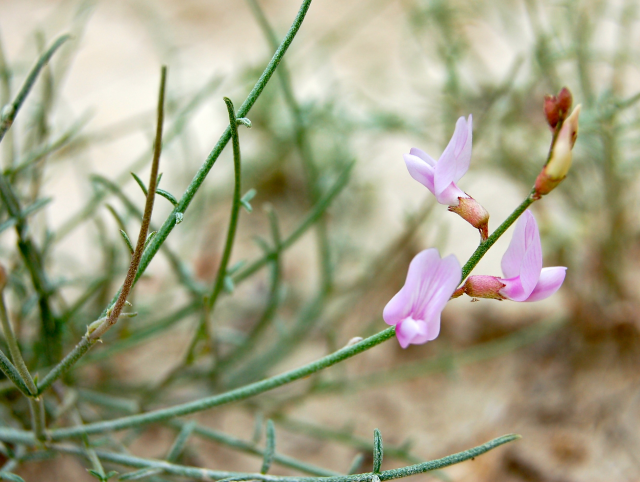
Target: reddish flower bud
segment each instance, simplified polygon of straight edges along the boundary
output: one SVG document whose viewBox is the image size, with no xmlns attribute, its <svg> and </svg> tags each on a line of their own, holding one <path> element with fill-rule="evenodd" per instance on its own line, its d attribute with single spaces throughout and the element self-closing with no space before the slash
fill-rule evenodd
<svg viewBox="0 0 640 482">
<path fill-rule="evenodd" d="M 557 105 L 560 117 L 563 121 L 565 119 L 571 109 L 572 105 L 572 95 L 568 88 L 563 87 L 559 93 L 557 97 Z"/>
<path fill-rule="evenodd" d="M 560 90 L 557 96 L 547 95 L 544 99 L 544 111 L 549 125 L 553 129 L 567 117 L 572 105 L 572 93 L 565 87 Z"/>
<path fill-rule="evenodd" d="M 476 200 L 470 197 L 458 197 L 459 202 L 457 206 L 449 206 L 448 210 L 457 214 L 467 221 L 474 227 L 479 230 L 482 242 L 488 238 L 488 228 L 489 214 L 484 207 L 479 204 Z"/>
</svg>

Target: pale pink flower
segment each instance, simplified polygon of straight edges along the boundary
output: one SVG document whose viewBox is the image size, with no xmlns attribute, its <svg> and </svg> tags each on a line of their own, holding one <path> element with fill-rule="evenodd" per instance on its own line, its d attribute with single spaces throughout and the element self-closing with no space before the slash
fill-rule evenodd
<svg viewBox="0 0 640 482">
<path fill-rule="evenodd" d="M 387 324 L 396 326 L 396 335 L 401 346 L 405 348 L 410 344 L 422 344 L 434 339 L 438 336 L 440 329 L 440 315 L 461 279 L 461 268 L 457 259 L 452 254 L 441 260 L 437 249 L 432 248 L 423 251 L 416 255 L 410 264 L 405 284 L 402 288 L 387 304 L 383 312 L 383 319 Z"/>
<path fill-rule="evenodd" d="M 457 122 L 453 136 L 437 162 L 423 151 L 413 147 L 408 154 L 404 154 L 404 159 L 411 176 L 430 190 L 435 196 L 439 203 L 450 206 L 449 210 L 458 214 L 479 230 L 483 239 L 487 239 L 489 214 L 480 204 L 459 188 L 456 184 L 468 170 L 471 158 L 472 144 L 472 118 L 470 114 L 468 118 L 460 117 Z"/>
<path fill-rule="evenodd" d="M 538 301 L 549 297 L 559 289 L 565 278 L 567 267 L 556 267 L 542 268 L 542 248 L 537 224 L 532 213 L 528 210 L 523 213 L 516 225 L 511 242 L 502 259 L 501 265 L 504 278 L 482 275 L 470 276 L 456 295 L 465 293 L 473 297 L 482 298 L 509 299 L 515 301 Z"/>
</svg>

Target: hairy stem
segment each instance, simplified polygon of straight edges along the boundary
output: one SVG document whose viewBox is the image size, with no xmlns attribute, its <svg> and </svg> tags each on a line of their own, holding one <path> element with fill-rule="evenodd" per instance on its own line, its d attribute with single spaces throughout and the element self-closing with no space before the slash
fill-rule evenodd
<svg viewBox="0 0 640 482">
<path fill-rule="evenodd" d="M 140 230 L 135 250 L 132 257 L 126 277 L 117 299 L 107 319 L 97 328 L 92 333 L 88 334 L 90 341 L 96 341 L 112 326 L 117 322 L 130 292 L 133 287 L 135 278 L 145 246 L 154 203 L 161 151 L 162 147 L 162 134 L 164 119 L 164 107 L 166 84 L 166 74 L 167 70 L 164 65 L 161 70 L 161 77 L 158 100 L 156 133 L 154 147 L 154 152 L 145 206 Z"/>
<path fill-rule="evenodd" d="M 165 473 L 200 480 L 216 480 L 225 479 L 230 481 L 251 480 L 259 480 L 269 482 L 372 482 L 377 477 L 380 481 L 398 479 L 439 469 L 460 463 L 472 459 L 509 442 L 519 439 L 520 435 L 510 434 L 492 440 L 476 447 L 438 459 L 400 468 L 383 471 L 377 474 L 371 473 L 366 473 L 342 476 L 318 477 L 280 476 L 261 474 L 247 474 L 213 470 L 196 467 L 192 467 L 173 464 L 163 461 L 146 459 L 125 454 L 97 451 L 95 452 L 101 460 L 132 467 L 141 468 L 159 468 Z M 86 456 L 86 452 L 80 447 L 65 445 L 52 445 L 51 449 L 64 453 Z"/>
<path fill-rule="evenodd" d="M 486 253 L 504 233 L 535 200 L 533 196 L 534 192 L 533 190 L 530 195 L 512 212 L 509 216 L 486 240 L 482 242 L 462 268 L 462 273 L 461 284 L 467 277 Z"/>
</svg>

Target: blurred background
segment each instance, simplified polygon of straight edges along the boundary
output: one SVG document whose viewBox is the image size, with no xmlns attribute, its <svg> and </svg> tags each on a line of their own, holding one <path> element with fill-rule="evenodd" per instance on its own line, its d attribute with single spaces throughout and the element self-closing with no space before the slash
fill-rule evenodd
<svg viewBox="0 0 640 482">
<path fill-rule="evenodd" d="M 497 227 L 528 193 L 545 160 L 551 137 L 542 109 L 543 97 L 567 86 L 583 107 L 573 166 L 566 181 L 532 208 L 541 229 L 545 266 L 568 266 L 564 287 L 550 299 L 534 304 L 460 298 L 447 304 L 438 340 L 402 351 L 395 339 L 311 378 L 236 405 L 216 408 L 194 417 L 203 426 L 261 445 L 263 420 L 274 419 L 279 453 L 343 473 L 359 453 L 364 454 L 360 471 L 370 471 L 372 432 L 379 427 L 385 442 L 385 469 L 449 455 L 508 432 L 520 433 L 524 439 L 466 463 L 416 478 L 458 481 L 640 481 L 640 360 L 638 148 L 640 144 L 638 1 L 315 0 L 279 71 L 248 115 L 254 127 L 240 130 L 244 190 L 255 189 L 252 213 L 242 212 L 233 258 L 233 292 L 220 300 L 209 324 L 203 324 L 202 296 L 210 291 L 223 248 L 231 202 L 233 168 L 230 148 L 222 154 L 190 207 L 130 297 L 138 317 L 121 321 L 65 380 L 85 423 L 203 397 L 302 365 L 343 346 L 354 336 L 368 336 L 385 328 L 381 310 L 403 284 L 410 259 L 423 248 L 434 247 L 465 262 L 479 242 L 476 230 L 435 202 L 431 194 L 409 176 L 401 156 L 415 146 L 437 158 L 447 144 L 458 116 L 474 115 L 474 139 L 471 169 L 458 185 L 491 212 L 490 229 Z M 160 64 L 168 65 L 168 97 L 161 187 L 179 198 L 229 122 L 222 97 L 229 96 L 239 108 L 300 8 L 294 0 L 4 1 L 0 3 L 2 105 L 14 95 L 40 52 L 64 31 L 75 36 L 53 59 L 0 148 L 3 168 L 30 207 L 30 234 L 42 251 L 56 316 L 62 321 L 58 347 L 42 346 L 37 298 L 15 246 L 15 233 L 1 224 L 8 216 L 0 206 L 0 260 L 11 272 L 7 301 L 30 367 L 44 369 L 70 350 L 120 287 L 130 255 L 118 231 L 123 228 L 134 241 L 145 199 L 129 172 L 148 180 Z M 191 442 L 181 462 L 223 470 L 258 471 L 262 460 L 205 437 Z M 175 437 L 175 426 L 152 426 L 95 442 L 121 446 L 140 456 L 162 458 Z M 24 466 L 16 473 L 33 480 L 91 480 L 79 458 L 62 456 Z M 269 213 L 277 213 L 283 239 L 300 228 L 304 233 L 274 261 L 254 273 L 246 268 L 263 254 L 257 236 L 271 243 Z M 26 405 L 5 384 L 1 417 L 5 425 L 29 427 Z M 500 275 L 500 259 L 510 240 L 510 230 L 478 265 L 473 274 Z M 66 423 L 59 398 L 47 397 L 51 425 Z M 158 196 L 152 223 L 159 227 L 173 206 Z M 299 473 L 279 464 L 273 474 Z"/>
</svg>

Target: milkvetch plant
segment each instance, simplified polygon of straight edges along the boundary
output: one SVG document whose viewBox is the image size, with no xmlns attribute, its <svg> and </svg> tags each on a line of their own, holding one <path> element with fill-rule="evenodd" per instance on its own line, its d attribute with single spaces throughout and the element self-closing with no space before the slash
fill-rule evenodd
<svg viewBox="0 0 640 482">
<path fill-rule="evenodd" d="M 143 160 L 152 165 L 147 185 L 138 174 L 132 175 L 145 196 L 144 205 L 128 197 L 121 186 L 132 178 L 91 177 L 97 191 L 62 232 L 40 241 L 29 229 L 30 216 L 48 203 L 46 198 L 26 204 L 25 183 L 38 192 L 36 161 L 17 163 L 11 155 L 0 173 L 0 233 L 13 228 L 18 245 L 7 271 L 0 266 L 0 317 L 9 357 L 0 349 L 0 367 L 8 412 L 0 428 L 1 454 L 8 460 L 0 472 L 0 479 L 21 480 L 13 471 L 32 459 L 58 453 L 72 454 L 90 461 L 89 473 L 98 480 L 179 477 L 202 479 L 329 482 L 380 482 L 426 472 L 469 460 L 519 437 L 507 434 L 471 449 L 435 460 L 418 463 L 405 447 L 383 450 L 382 434 L 376 429 L 372 445 L 374 464 L 371 471 L 357 467 L 347 475 L 278 453 L 276 442 L 277 412 L 266 422 L 265 443 L 250 442 L 177 418 L 248 399 L 311 376 L 395 337 L 403 349 L 437 339 L 442 312 L 450 299 L 464 293 L 477 297 L 533 301 L 550 296 L 563 284 L 565 267 L 542 268 L 542 247 L 535 219 L 527 208 L 566 177 L 577 132 L 579 105 L 571 116 L 568 90 L 545 102 L 545 113 L 554 133 L 547 161 L 530 194 L 492 234 L 488 231 L 489 212 L 456 185 L 469 168 L 472 146 L 472 116 L 458 118 L 453 136 L 438 161 L 415 147 L 404 157 L 409 174 L 481 233 L 480 245 L 462 268 L 454 254 L 442 258 L 435 248 L 422 249 L 410 262 L 405 284 L 385 306 L 381 317 L 390 326 L 368 337 L 356 337 L 312 363 L 272 376 L 269 371 L 320 323 L 327 303 L 342 295 L 334 276 L 334 249 L 325 212 L 347 185 L 353 162 L 345 162 L 321 175 L 304 108 L 299 106 L 282 61 L 304 20 L 312 0 L 304 0 L 286 36 L 280 43 L 256 1 L 249 2 L 275 53 L 244 101 L 237 109 L 230 98 L 224 97 L 228 125 L 181 197 L 159 188 L 161 148 L 175 138 L 195 104 L 186 102 L 172 124 L 165 128 L 166 89 L 170 81 L 165 67 L 161 71 L 153 149 Z M 259 191 L 246 182 L 240 130 L 253 126 L 248 116 L 275 72 L 279 74 L 285 102 L 293 118 L 293 144 L 302 164 L 309 208 L 291 231 L 282 231 L 275 207 L 267 210 L 270 238 L 257 240 L 263 254 L 248 263 L 231 263 L 240 216 L 257 215 L 249 202 Z M 230 218 L 220 261 L 210 288 L 194 276 L 166 242 L 178 224 L 189 224 L 190 206 L 229 140 L 234 171 Z M 94 218 L 108 196 L 116 197 L 124 207 L 105 206 L 118 224 L 118 245 L 128 258 L 124 281 L 107 257 L 104 279 L 84 287 L 74 303 L 66 303 L 56 280 L 48 274 L 46 260 L 51 246 L 84 220 Z M 78 367 L 117 357 L 118 353 L 146 340 L 190 315 L 198 316 L 182 360 L 165 377 L 142 388 L 118 387 L 117 396 L 105 395 L 78 382 Z M 291 326 L 276 325 L 284 296 L 282 260 L 288 249 L 311 228 L 316 232 L 321 274 L 317 290 Z M 120 320 L 137 314 L 126 307 L 143 303 L 130 295 L 156 255 L 161 249 L 189 302 L 171 314 L 152 304 L 150 310 L 161 317 L 146 325 L 123 328 Z M 263 268 L 269 268 L 267 300 L 256 322 L 245 332 L 220 330 L 218 301 L 225 296 L 236 296 L 235 288 Z M 193 437 L 205 438 L 262 458 L 262 465 L 244 472 L 189 466 L 180 458 Z M 132 429 L 132 438 L 151 424 L 163 424 L 178 430 L 175 440 L 162 460 L 139 457 L 121 450 L 124 442 L 111 436 L 113 432 Z M 1 111 L 0 138 L 4 146 L 16 133 L 12 128 L 43 69 L 70 37 L 62 36 L 43 52 L 12 101 Z M 469 273 L 503 233 L 517 221 L 512 241 L 503 259 L 503 278 Z M 17 296 L 38 324 L 39 343 L 31 343 L 18 328 L 23 319 L 4 305 L 6 292 Z M 184 381 L 198 386 L 215 395 L 202 396 L 203 390 L 187 392 L 191 400 L 176 402 L 169 392 Z M 155 227 L 152 221 L 156 193 L 173 207 L 162 224 Z M 269 475 L 273 463 L 305 473 L 296 477 Z M 383 470 L 383 454 L 393 454 L 407 464 L 397 469 Z M 142 221 L 135 245 L 127 232 L 128 217 Z M 270 344 L 260 337 L 274 325 L 279 336 Z M 105 464 L 136 469 L 124 474 L 105 469 Z M 109 236 L 99 233 L 106 252 L 113 252 Z M 87 303 L 95 296 L 100 304 L 96 311 Z M 62 142 L 47 144 L 44 151 L 51 152 Z M 39 144 L 33 155 L 45 156 Z M 87 417 L 86 404 L 94 408 Z M 102 352 L 93 348 L 104 343 Z"/>
</svg>

